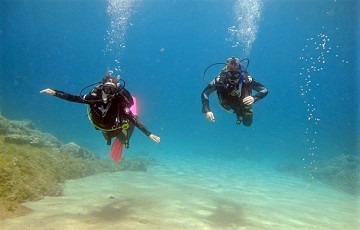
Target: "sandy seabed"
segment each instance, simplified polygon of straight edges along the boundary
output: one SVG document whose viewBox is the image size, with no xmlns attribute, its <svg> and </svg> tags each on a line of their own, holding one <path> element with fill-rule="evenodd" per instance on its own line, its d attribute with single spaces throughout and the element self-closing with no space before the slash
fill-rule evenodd
<svg viewBox="0 0 360 230">
<path fill-rule="evenodd" d="M 92 229 L 96 230 L 121 229 L 167 230 L 172 229 L 207 230 L 214 229 L 274 229 L 279 230 L 302 229 L 328 230 L 332 229 L 351 230 L 360 229 L 359 207 L 360 203 L 358 198 L 320 183 L 310 183 L 301 179 L 274 171 L 259 164 L 238 160 L 220 161 L 216 159 L 183 159 L 163 159 L 146 172 L 120 172 L 109 174 L 104 174 L 68 181 L 64 185 L 64 196 L 58 197 L 47 197 L 41 201 L 25 203 L 33 212 L 25 216 L 5 220 L 0 223 L 1 230 L 22 229 L 48 229 L 61 230 L 69 229 L 83 230 Z"/>
</svg>

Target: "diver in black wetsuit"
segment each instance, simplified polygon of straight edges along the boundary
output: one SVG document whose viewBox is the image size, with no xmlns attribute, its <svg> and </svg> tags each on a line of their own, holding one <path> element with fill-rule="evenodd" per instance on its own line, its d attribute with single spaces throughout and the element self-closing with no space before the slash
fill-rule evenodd
<svg viewBox="0 0 360 230">
<path fill-rule="evenodd" d="M 157 143 L 159 143 L 161 138 L 153 134 L 141 123 L 136 115 L 134 115 L 130 109 L 134 103 L 131 94 L 122 86 L 118 84 L 118 79 L 111 76 L 111 71 L 105 75 L 101 82 L 101 84 L 92 89 L 91 93 L 84 95 L 73 95 L 57 90 L 49 89 L 45 89 L 39 92 L 42 93 L 46 93 L 68 101 L 87 104 L 89 105 L 89 119 L 97 130 L 101 130 L 105 139 L 107 140 L 107 144 L 111 145 L 111 139 L 115 137 L 119 138 L 120 142 L 127 148 L 129 147 L 129 141 L 134 130 L 134 125 L 138 128 L 152 140 Z"/>
<path fill-rule="evenodd" d="M 265 97 L 268 93 L 266 87 L 252 78 L 241 64 L 241 61 L 237 58 L 233 57 L 227 59 L 226 65 L 219 74 L 203 91 L 201 95 L 202 107 L 202 111 L 206 116 L 208 120 L 214 122 L 215 118 L 209 107 L 209 97 L 212 92 L 217 91 L 218 98 L 220 104 L 225 110 L 229 111 L 233 110 L 237 117 L 236 123 L 240 125 L 241 121 L 245 126 L 251 126 L 253 119 L 253 113 L 252 104 Z M 252 96 L 252 90 L 258 91 L 256 95 Z"/>
</svg>

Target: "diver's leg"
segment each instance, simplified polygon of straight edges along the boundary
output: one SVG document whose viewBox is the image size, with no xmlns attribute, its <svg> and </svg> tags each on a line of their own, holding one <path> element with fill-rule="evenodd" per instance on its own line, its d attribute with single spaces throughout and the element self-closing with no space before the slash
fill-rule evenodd
<svg viewBox="0 0 360 230">
<path fill-rule="evenodd" d="M 128 128 L 123 130 L 119 130 L 117 134 L 117 138 L 119 139 L 122 144 L 124 144 L 125 148 L 129 148 L 129 142 L 134 130 L 134 125 L 131 123 L 129 123 L 129 127 Z"/>
<path fill-rule="evenodd" d="M 107 142 L 107 145 L 111 145 L 111 140 L 112 138 L 109 132 L 103 131 L 102 132 L 102 133 L 104 137 Z"/>
<path fill-rule="evenodd" d="M 134 126 L 131 122 L 129 125 L 129 128 L 127 129 L 127 133 L 125 145 L 126 148 L 129 148 L 129 143 L 134 130 Z"/>
<path fill-rule="evenodd" d="M 237 124 L 239 125 L 239 123 L 240 125 L 243 119 L 243 116 L 241 112 L 236 110 L 233 112 L 235 113 L 237 118 L 236 123 Z"/>
<path fill-rule="evenodd" d="M 126 135 L 127 135 L 126 131 L 122 130 L 117 130 L 117 134 L 116 136 L 122 144 L 124 144 L 126 140 Z"/>
<path fill-rule="evenodd" d="M 253 119 L 253 113 L 251 108 L 251 113 L 249 110 L 245 110 L 243 114 L 243 125 L 247 127 L 250 127 L 252 125 Z"/>
<path fill-rule="evenodd" d="M 236 124 L 240 125 L 243 119 L 243 111 L 241 105 L 240 107 L 240 102 L 241 101 L 238 100 L 234 101 L 231 105 L 231 107 L 236 115 L 237 121 L 236 119 Z"/>
</svg>

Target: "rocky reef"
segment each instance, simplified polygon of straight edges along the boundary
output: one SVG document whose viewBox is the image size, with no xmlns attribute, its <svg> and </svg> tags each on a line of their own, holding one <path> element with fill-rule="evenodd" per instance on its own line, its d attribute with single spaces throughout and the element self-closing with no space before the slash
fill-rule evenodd
<svg viewBox="0 0 360 230">
<path fill-rule="evenodd" d="M 323 182 L 331 185 L 337 188 L 345 191 L 352 194 L 360 195 L 360 157 L 352 155 L 342 154 L 333 158 L 328 161 L 320 162 L 316 170 L 314 170 L 313 174 L 315 178 Z"/>
<path fill-rule="evenodd" d="M 37 129 L 33 123 L 29 120 L 17 121 L 10 120 L 0 115 L 0 216 L 0 220 L 6 218 L 25 214 L 30 211 L 20 205 L 26 201 L 32 201 L 41 199 L 45 196 L 58 196 L 62 194 L 62 184 L 65 180 L 79 178 L 96 174 L 108 172 L 113 172 L 125 170 L 140 171 L 146 171 L 149 166 L 154 163 L 154 159 L 123 159 L 120 163 L 116 164 L 109 160 L 100 159 L 97 155 L 90 151 L 81 147 L 73 142 L 65 144 L 61 143 L 57 138 L 50 134 L 44 133 Z"/>
<path fill-rule="evenodd" d="M 360 157 L 356 155 L 341 154 L 328 160 L 324 160 L 320 161 L 310 169 L 305 169 L 294 162 L 278 164 L 273 167 L 275 170 L 286 173 L 289 173 L 295 176 L 301 177 L 305 179 L 310 180 L 314 179 L 326 184 L 330 185 L 336 188 L 357 196 L 360 196 Z"/>
</svg>

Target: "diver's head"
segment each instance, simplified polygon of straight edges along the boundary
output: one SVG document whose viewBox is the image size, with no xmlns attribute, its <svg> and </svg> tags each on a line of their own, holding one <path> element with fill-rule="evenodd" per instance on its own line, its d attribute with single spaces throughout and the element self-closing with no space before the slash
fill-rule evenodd
<svg viewBox="0 0 360 230">
<path fill-rule="evenodd" d="M 104 84 L 108 82 L 114 83 L 116 85 L 118 84 L 119 78 L 120 77 L 113 77 L 112 74 L 113 72 L 112 71 L 108 71 L 104 76 L 101 83 Z"/>
<path fill-rule="evenodd" d="M 102 80 L 101 90 L 102 94 L 102 98 L 106 103 L 109 97 L 112 97 L 117 93 L 118 89 L 117 85 L 118 83 L 118 79 L 116 78 L 111 76 L 111 73 L 107 73 Z"/>
<path fill-rule="evenodd" d="M 240 69 L 240 60 L 238 58 L 232 57 L 230 58 L 228 58 L 227 61 L 226 66 L 227 70 L 232 71 L 239 71 Z"/>
<path fill-rule="evenodd" d="M 240 61 L 238 58 L 232 57 L 227 59 L 226 69 L 227 79 L 230 84 L 236 84 L 240 82 L 241 73 L 240 72 Z"/>
</svg>

